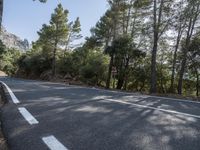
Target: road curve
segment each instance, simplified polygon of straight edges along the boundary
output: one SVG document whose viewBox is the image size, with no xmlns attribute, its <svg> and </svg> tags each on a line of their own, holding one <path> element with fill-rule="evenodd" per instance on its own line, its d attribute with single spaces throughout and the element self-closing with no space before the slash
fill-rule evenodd
<svg viewBox="0 0 200 150">
<path fill-rule="evenodd" d="M 183 100 L 172 99 L 119 92 L 115 92 L 98 89 L 75 86 L 68 86 L 63 84 L 19 79 L 4 77 L 0 77 L 0 81 L 2 81 L 6 92 L 6 96 L 9 102 L 1 109 L 2 124 L 4 132 L 11 150 L 71 150 L 200 150 L 200 103 L 183 101 Z"/>
</svg>

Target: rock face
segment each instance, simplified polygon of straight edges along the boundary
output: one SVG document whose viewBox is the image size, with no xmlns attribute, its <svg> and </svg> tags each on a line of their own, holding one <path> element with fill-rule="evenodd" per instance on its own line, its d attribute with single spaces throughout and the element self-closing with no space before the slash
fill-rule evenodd
<svg viewBox="0 0 200 150">
<path fill-rule="evenodd" d="M 7 48 L 14 48 L 24 52 L 28 50 L 30 47 L 28 40 L 26 39 L 23 40 L 17 36 L 13 34 L 8 32 L 3 26 L 2 29 L 0 36 L 0 40 L 2 40 L 2 41 Z"/>
</svg>

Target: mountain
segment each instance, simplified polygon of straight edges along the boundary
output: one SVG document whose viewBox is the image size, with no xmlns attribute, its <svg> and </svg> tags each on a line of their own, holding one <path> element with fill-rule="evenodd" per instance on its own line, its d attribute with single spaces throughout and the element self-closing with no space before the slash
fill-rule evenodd
<svg viewBox="0 0 200 150">
<path fill-rule="evenodd" d="M 2 27 L 2 31 L 0 35 L 0 40 L 2 40 L 2 41 L 7 48 L 14 48 L 24 52 L 28 50 L 30 47 L 29 43 L 27 39 L 22 40 L 21 38 L 13 34 L 8 32 L 4 27 Z"/>
</svg>

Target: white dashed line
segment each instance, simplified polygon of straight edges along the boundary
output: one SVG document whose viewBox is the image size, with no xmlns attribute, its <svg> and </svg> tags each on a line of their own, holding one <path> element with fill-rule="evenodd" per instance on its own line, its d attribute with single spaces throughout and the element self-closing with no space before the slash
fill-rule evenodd
<svg viewBox="0 0 200 150">
<path fill-rule="evenodd" d="M 68 150 L 65 146 L 58 141 L 52 134 L 51 136 L 45 137 L 42 138 L 43 142 L 48 146 L 50 150 Z"/>
<path fill-rule="evenodd" d="M 22 115 L 28 122 L 30 125 L 36 124 L 40 123 L 30 114 L 32 113 L 28 112 L 28 110 L 26 108 L 22 107 L 18 108 L 19 111 Z"/>
<path fill-rule="evenodd" d="M 4 82 L 0 81 L 0 83 L 2 83 L 6 88 L 10 95 L 13 102 L 13 103 L 17 104 L 21 102 L 17 99 L 17 98 L 12 91 Z"/>
<path fill-rule="evenodd" d="M 200 116 L 198 115 L 194 115 L 186 113 L 184 113 L 172 110 L 163 109 L 149 106 L 137 104 L 132 103 L 124 101 L 118 100 L 109 99 L 105 99 L 105 100 L 118 103 L 126 104 L 134 106 L 139 107 L 150 109 L 156 110 L 160 111 L 174 114 L 183 115 L 189 117 L 197 118 L 200 119 Z"/>
</svg>

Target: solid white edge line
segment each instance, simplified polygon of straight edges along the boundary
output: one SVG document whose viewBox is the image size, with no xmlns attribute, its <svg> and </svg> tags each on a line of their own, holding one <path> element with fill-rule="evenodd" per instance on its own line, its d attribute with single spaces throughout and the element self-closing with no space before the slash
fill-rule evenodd
<svg viewBox="0 0 200 150">
<path fill-rule="evenodd" d="M 13 102 L 13 103 L 17 104 L 21 103 L 20 102 L 17 98 L 12 91 L 4 82 L 0 81 L 0 83 L 4 85 L 5 86 L 7 90 L 10 95 Z"/>
<path fill-rule="evenodd" d="M 170 100 L 182 102 L 189 103 L 200 104 L 200 102 L 190 100 L 184 99 L 180 99 L 168 97 L 155 96 L 149 95 L 143 94 L 145 95 L 141 94 L 137 94 L 137 95 L 135 93 L 131 93 L 119 91 L 111 91 L 102 89 L 98 89 L 96 88 L 94 89 L 106 91 L 114 93 L 128 94 L 133 96 L 139 96 L 137 97 L 142 96 L 146 96 L 146 98 L 157 98 L 165 100 Z"/>
<path fill-rule="evenodd" d="M 147 98 L 157 98 L 165 100 L 179 101 L 180 102 L 189 103 L 200 104 L 200 102 L 196 101 L 189 100 L 185 99 L 181 99 L 168 97 L 154 96 L 153 95 L 141 94 L 139 92 L 139 94 L 127 92 L 119 91 L 117 91 L 102 89 L 94 87 L 88 87 L 73 85 L 67 85 L 68 86 L 70 86 L 80 88 L 92 89 L 97 90 L 108 92 L 115 93 L 127 94 L 128 95 L 141 97 L 139 96 L 145 96 Z M 67 86 L 65 85 L 67 84 L 65 84 L 63 85 Z"/>
<path fill-rule="evenodd" d="M 52 135 L 51 136 L 43 137 L 42 139 L 44 143 L 48 146 L 50 150 L 69 150 L 61 143 Z"/>
<path fill-rule="evenodd" d="M 27 120 L 30 125 L 37 124 L 39 123 L 31 114 L 26 108 L 22 107 L 21 107 L 17 109 L 19 110 L 19 111 L 26 120 L 26 122 Z"/>
<path fill-rule="evenodd" d="M 149 106 L 137 104 L 132 103 L 119 100 L 107 99 L 104 100 L 109 101 L 110 101 L 118 103 L 126 104 L 138 107 L 150 109 L 156 110 L 169 113 L 181 115 L 189 117 L 197 118 L 200 119 L 200 116 L 196 115 L 194 115 L 186 113 L 176 111 L 172 110 L 163 109 Z"/>
</svg>

